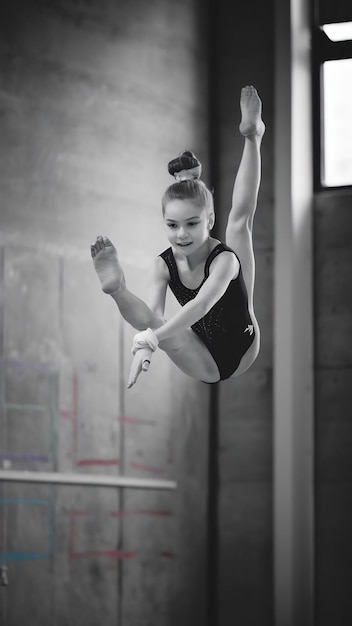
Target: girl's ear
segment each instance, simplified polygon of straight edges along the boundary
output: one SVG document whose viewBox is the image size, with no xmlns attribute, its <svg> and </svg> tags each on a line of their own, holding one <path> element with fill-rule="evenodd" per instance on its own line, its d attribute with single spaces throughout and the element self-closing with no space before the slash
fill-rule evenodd
<svg viewBox="0 0 352 626">
<path fill-rule="evenodd" d="M 215 217 L 214 213 L 212 213 L 209 215 L 208 222 L 209 231 L 211 231 L 214 226 L 215 222 Z"/>
</svg>

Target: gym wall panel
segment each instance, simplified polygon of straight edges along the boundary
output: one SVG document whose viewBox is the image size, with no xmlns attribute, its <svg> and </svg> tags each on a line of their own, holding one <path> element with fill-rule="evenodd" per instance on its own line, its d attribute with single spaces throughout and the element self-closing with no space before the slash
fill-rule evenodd
<svg viewBox="0 0 352 626">
<path fill-rule="evenodd" d="M 316 565 L 316 618 L 319 625 L 326 626 L 333 621 L 336 626 L 342 626 L 352 619 L 352 607 L 349 580 L 350 565 L 352 556 L 352 543 L 349 530 L 352 522 L 351 509 L 352 464 L 351 459 L 352 430 L 351 423 L 351 402 L 352 398 L 351 375 L 352 353 L 351 332 L 352 297 L 350 288 L 352 265 L 351 239 L 352 233 L 351 198 L 348 192 L 326 193 L 315 196 L 314 219 L 315 323 L 315 473 Z"/>
<path fill-rule="evenodd" d="M 205 616 L 207 465 L 208 439 L 208 387 L 183 376 L 162 352 L 154 355 L 151 368 L 131 391 L 126 389 L 133 332 L 120 318 L 115 303 L 101 291 L 90 257 L 90 245 L 97 235 L 106 234 L 116 243 L 130 289 L 145 298 L 148 267 L 153 257 L 169 246 L 163 229 L 160 198 L 170 181 L 166 163 L 184 149 L 193 148 L 203 162 L 206 177 L 208 165 L 208 90 L 205 16 L 199 13 L 199 0 L 164 1 L 56 0 L 4 1 L 0 11 L 0 97 L 2 146 L 0 164 L 1 215 L 0 228 L 1 262 L 0 340 L 1 356 L 0 449 L 2 468 L 42 472 L 169 479 L 178 480 L 178 492 L 118 490 L 112 488 L 48 486 L 1 482 L 0 503 L 3 523 L 0 541 L 1 562 L 8 567 L 9 587 L 1 587 L 0 620 L 5 626 L 14 626 L 26 620 L 34 624 L 124 624 L 194 623 Z"/>
</svg>

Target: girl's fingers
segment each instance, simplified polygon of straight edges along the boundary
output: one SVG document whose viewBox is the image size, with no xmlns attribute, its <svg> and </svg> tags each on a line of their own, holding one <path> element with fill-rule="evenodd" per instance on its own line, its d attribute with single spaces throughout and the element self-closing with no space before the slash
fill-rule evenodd
<svg viewBox="0 0 352 626">
<path fill-rule="evenodd" d="M 150 363 L 150 360 L 145 359 L 142 364 L 142 370 L 146 372 L 147 371 L 148 371 Z"/>
<path fill-rule="evenodd" d="M 131 365 L 130 372 L 128 380 L 127 388 L 131 388 L 136 382 L 139 376 L 142 371 L 148 371 L 150 364 L 152 352 L 150 348 L 143 348 L 136 351 Z"/>
</svg>

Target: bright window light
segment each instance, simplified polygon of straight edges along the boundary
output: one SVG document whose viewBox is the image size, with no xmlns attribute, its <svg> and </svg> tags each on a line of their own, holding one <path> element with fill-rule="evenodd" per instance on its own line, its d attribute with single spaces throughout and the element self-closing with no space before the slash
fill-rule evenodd
<svg viewBox="0 0 352 626">
<path fill-rule="evenodd" d="M 323 62 L 323 180 L 323 184 L 328 187 L 352 185 L 352 59 L 342 59 Z"/>
<path fill-rule="evenodd" d="M 352 22 L 342 22 L 340 23 L 336 23 L 326 24 L 322 26 L 322 29 L 330 40 L 334 42 L 352 40 Z"/>
</svg>

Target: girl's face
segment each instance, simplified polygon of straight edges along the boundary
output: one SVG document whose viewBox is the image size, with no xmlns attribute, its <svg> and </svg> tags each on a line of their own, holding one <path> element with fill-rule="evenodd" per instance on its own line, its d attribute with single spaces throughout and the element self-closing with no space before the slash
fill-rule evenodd
<svg viewBox="0 0 352 626">
<path fill-rule="evenodd" d="M 194 252 L 202 246 L 209 239 L 209 232 L 212 226 L 212 219 L 205 208 L 201 208 L 189 200 L 170 200 L 165 207 L 164 221 L 168 239 L 174 249 L 184 255 L 188 255 Z"/>
</svg>

